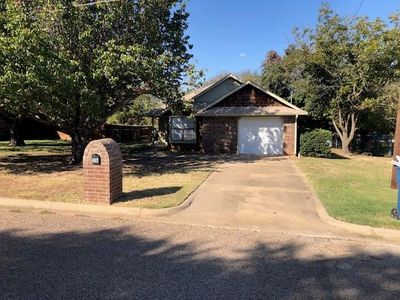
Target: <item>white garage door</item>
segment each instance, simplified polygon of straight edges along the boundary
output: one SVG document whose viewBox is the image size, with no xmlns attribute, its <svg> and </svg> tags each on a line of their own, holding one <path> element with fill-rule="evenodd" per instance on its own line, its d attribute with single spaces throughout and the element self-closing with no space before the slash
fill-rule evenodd
<svg viewBox="0 0 400 300">
<path fill-rule="evenodd" d="M 283 122 L 281 118 L 277 117 L 244 117 L 239 119 L 238 128 L 238 145 L 239 153 L 272 155 L 279 155 L 283 154 Z"/>
</svg>

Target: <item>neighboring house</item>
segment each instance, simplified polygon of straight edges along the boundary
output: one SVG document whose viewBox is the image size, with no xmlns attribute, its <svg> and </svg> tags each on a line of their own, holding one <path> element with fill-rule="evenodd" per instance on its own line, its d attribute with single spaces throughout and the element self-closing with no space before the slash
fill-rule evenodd
<svg viewBox="0 0 400 300">
<path fill-rule="evenodd" d="M 195 128 L 187 121 L 177 119 L 179 125 L 174 125 L 174 119 L 170 123 L 170 140 L 173 145 L 178 145 L 194 143 L 202 153 L 212 154 L 225 153 L 276 155 L 295 155 L 297 151 L 297 122 L 298 116 L 307 115 L 306 111 L 302 110 L 278 96 L 250 82 L 244 83 L 232 75 L 228 75 L 213 84 L 184 96 L 184 100 L 193 102 L 195 122 Z"/>
<path fill-rule="evenodd" d="M 1 116 L 0 118 L 0 140 L 8 140 L 9 138 L 9 127 L 5 120 L 1 119 Z"/>
<path fill-rule="evenodd" d="M 67 138 L 64 134 L 58 131 L 52 127 L 44 124 L 36 120 L 28 118 L 24 118 L 21 122 L 20 128 L 21 134 L 23 139 L 28 140 L 62 139 Z M 5 120 L 0 118 L 0 141 L 5 141 L 10 139 L 10 133 L 9 124 Z"/>
</svg>

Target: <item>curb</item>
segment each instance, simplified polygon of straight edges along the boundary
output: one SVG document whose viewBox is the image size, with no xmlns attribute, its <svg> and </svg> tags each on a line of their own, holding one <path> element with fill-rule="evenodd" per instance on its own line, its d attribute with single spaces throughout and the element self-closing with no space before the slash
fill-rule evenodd
<svg viewBox="0 0 400 300">
<path fill-rule="evenodd" d="M 170 208 L 156 209 L 151 209 L 131 207 L 127 207 L 108 205 L 81 203 L 52 202 L 46 201 L 32 200 L 9 198 L 0 198 L 0 207 L 14 209 L 41 210 L 45 210 L 57 212 L 93 215 L 116 216 L 126 216 L 138 218 L 153 217 L 158 217 L 165 216 L 177 213 L 185 209 L 190 206 L 194 198 L 190 196 L 178 206 Z"/>
<path fill-rule="evenodd" d="M 65 213 L 72 213 L 92 215 L 117 216 L 127 216 L 139 218 L 163 217 L 175 214 L 182 211 L 190 206 L 193 202 L 195 193 L 201 185 L 207 181 L 214 173 L 214 171 L 209 174 L 209 176 L 194 189 L 182 203 L 177 206 L 169 208 L 153 209 L 148 208 L 128 207 L 113 205 L 108 205 L 85 203 L 52 202 L 46 201 L 11 198 L 0 197 L 0 208 L 21 209 L 44 210 L 55 211 Z"/>
</svg>

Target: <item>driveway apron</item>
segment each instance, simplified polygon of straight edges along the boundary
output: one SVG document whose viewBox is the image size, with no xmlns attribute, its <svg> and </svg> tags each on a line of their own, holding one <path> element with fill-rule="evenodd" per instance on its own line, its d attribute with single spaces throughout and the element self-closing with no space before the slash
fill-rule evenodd
<svg viewBox="0 0 400 300">
<path fill-rule="evenodd" d="M 280 231 L 288 231 L 345 235 L 348 231 L 323 222 L 318 212 L 318 201 L 290 158 L 262 158 L 254 160 L 243 160 L 243 162 L 226 163 L 220 166 L 192 195 L 192 204 L 185 210 L 168 218 L 172 220 L 189 224 L 196 224 L 248 228 L 248 227 Z"/>
</svg>

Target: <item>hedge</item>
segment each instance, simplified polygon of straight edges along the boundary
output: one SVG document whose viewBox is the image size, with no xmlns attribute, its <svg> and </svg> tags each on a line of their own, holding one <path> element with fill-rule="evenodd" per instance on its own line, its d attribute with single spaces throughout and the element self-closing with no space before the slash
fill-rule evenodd
<svg viewBox="0 0 400 300">
<path fill-rule="evenodd" d="M 315 129 L 305 133 L 300 136 L 300 154 L 306 156 L 329 157 L 331 153 L 332 141 L 332 134 L 330 131 L 323 129 Z"/>
</svg>

